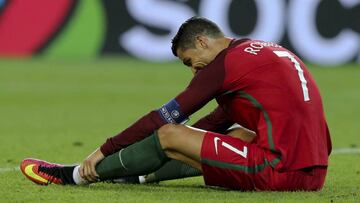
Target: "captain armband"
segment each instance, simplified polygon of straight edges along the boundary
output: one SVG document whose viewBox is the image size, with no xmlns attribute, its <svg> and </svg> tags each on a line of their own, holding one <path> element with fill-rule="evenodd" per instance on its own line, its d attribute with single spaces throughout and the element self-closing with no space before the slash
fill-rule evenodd
<svg viewBox="0 0 360 203">
<path fill-rule="evenodd" d="M 188 117 L 181 112 L 179 104 L 177 103 L 175 99 L 172 100 L 162 106 L 158 111 L 161 117 L 168 123 L 184 124 L 185 123 L 189 120 Z"/>
</svg>

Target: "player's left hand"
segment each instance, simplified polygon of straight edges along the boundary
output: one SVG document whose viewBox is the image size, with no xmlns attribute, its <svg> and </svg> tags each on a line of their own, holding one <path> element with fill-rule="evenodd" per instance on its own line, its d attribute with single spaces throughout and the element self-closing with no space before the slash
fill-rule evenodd
<svg viewBox="0 0 360 203">
<path fill-rule="evenodd" d="M 102 153 L 99 148 L 98 148 L 85 159 L 81 165 L 80 168 L 79 172 L 81 177 L 86 180 L 90 182 L 95 182 L 99 180 L 99 176 L 96 171 L 95 168 L 96 164 L 106 157 L 102 154 Z"/>
</svg>

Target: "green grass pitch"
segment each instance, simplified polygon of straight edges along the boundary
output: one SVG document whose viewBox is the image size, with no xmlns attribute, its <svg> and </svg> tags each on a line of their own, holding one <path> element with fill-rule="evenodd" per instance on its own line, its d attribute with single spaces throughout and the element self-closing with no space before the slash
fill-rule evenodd
<svg viewBox="0 0 360 203">
<path fill-rule="evenodd" d="M 42 60 L 38 59 L 14 61 L 0 60 L 0 202 L 149 202 L 314 202 L 360 202 L 360 153 L 346 154 L 334 153 L 331 157 L 327 179 L 324 189 L 319 192 L 247 192 L 229 191 L 204 187 L 202 177 L 171 181 L 150 185 L 127 185 L 103 183 L 80 187 L 54 185 L 46 187 L 36 185 L 27 180 L 16 168 L 24 157 L 34 157 L 60 163 L 78 163 L 109 137 L 124 129 L 142 115 L 168 101 L 186 86 L 191 78 L 191 73 L 178 62 L 157 64 L 125 58 L 119 59 L 102 59 L 90 61 L 75 60 L 71 61 Z M 310 70 L 317 81 L 323 96 L 325 110 L 332 135 L 333 149 L 348 148 L 354 149 L 360 146 L 359 120 L 360 110 L 360 65 L 348 65 L 331 68 L 311 66 Z M 215 104 L 211 103 L 191 118 L 193 122 L 212 108 Z"/>
</svg>

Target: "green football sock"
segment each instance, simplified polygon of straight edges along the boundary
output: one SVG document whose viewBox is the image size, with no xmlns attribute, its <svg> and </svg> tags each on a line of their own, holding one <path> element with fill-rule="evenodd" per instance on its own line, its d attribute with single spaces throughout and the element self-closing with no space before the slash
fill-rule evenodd
<svg viewBox="0 0 360 203">
<path fill-rule="evenodd" d="M 175 160 L 170 160 L 161 167 L 161 168 L 154 172 L 145 176 L 145 181 L 146 183 L 157 182 L 166 180 L 170 180 L 189 177 L 198 176 L 199 176 L 203 173 L 201 171 L 186 164 L 182 162 Z"/>
<path fill-rule="evenodd" d="M 161 167 L 165 163 L 169 160 L 169 159 L 162 150 L 158 137 L 156 133 L 155 133 L 150 136 L 121 150 L 118 152 L 107 157 L 100 162 L 96 167 L 96 171 L 99 175 L 101 180 L 107 180 L 127 176 L 141 175 L 150 173 L 155 171 Z"/>
</svg>

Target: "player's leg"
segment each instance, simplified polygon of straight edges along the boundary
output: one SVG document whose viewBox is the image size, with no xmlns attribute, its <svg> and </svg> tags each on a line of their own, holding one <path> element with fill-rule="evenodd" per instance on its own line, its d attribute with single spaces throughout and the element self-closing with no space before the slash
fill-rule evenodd
<svg viewBox="0 0 360 203">
<path fill-rule="evenodd" d="M 197 173 L 201 170 L 200 159 L 200 152 L 202 140 L 205 131 L 194 129 L 181 125 L 175 125 L 169 124 L 162 127 L 157 131 L 157 135 L 153 135 L 153 139 L 147 138 L 120 151 L 118 155 L 112 155 L 103 160 L 97 165 L 96 170 L 102 180 L 112 179 L 118 177 L 149 174 L 149 172 L 153 172 L 160 168 L 170 158 L 178 160 L 190 165 L 194 168 L 198 169 Z M 186 170 L 189 172 L 193 173 L 193 170 Z"/>
<path fill-rule="evenodd" d="M 114 154 L 107 157 L 99 163 L 96 167 L 96 171 L 99 175 L 101 180 L 110 180 L 117 177 L 132 176 L 137 175 L 141 175 L 153 172 L 160 168 L 163 164 L 167 162 L 169 159 L 163 151 L 161 146 L 159 140 L 157 133 L 155 133 L 141 141 L 133 144 L 125 148 Z"/>
<path fill-rule="evenodd" d="M 169 158 L 179 160 L 192 166 L 197 169 L 201 170 L 201 150 L 203 142 L 204 137 L 207 132 L 203 130 L 183 125 L 177 125 L 169 124 L 164 126 L 159 129 L 158 134 L 162 148 L 165 152 Z M 251 142 L 257 136 L 254 132 L 247 129 L 240 127 L 229 130 L 228 135 L 235 138 L 245 144 Z M 226 136 L 225 134 L 220 136 Z"/>
<path fill-rule="evenodd" d="M 165 164 L 158 170 L 150 174 L 142 176 L 126 177 L 115 180 L 113 182 L 128 183 L 144 183 L 161 182 L 159 181 L 178 179 L 182 178 L 198 176 L 202 175 L 202 172 L 198 169 L 194 168 L 189 165 L 177 160 L 171 160 Z M 226 131 L 226 134 L 240 139 L 247 142 L 252 142 L 256 136 L 254 132 L 243 127 L 239 125 L 234 125 Z M 172 152 L 167 152 L 170 153 Z"/>
<path fill-rule="evenodd" d="M 163 150 L 167 152 L 170 157 L 179 159 L 195 167 L 200 168 L 199 162 L 200 158 L 200 151 L 202 139 L 205 132 L 191 129 L 180 125 L 166 125 L 159 129 L 159 136 L 155 133 L 141 141 L 127 147 L 114 154 L 107 157 L 96 166 L 96 170 L 99 175 L 101 180 L 106 180 L 126 176 L 141 175 L 153 172 L 161 167 L 169 159 Z M 41 177 L 45 181 L 40 184 L 47 184 L 59 179 L 61 180 L 54 183 L 65 184 L 70 184 L 74 182 L 69 182 L 62 178 L 65 174 L 66 177 L 76 176 L 73 181 L 81 180 L 75 166 L 75 170 L 70 174 L 69 170 L 63 171 L 64 167 L 52 164 L 30 160 L 23 161 L 21 169 L 24 174 L 35 182 L 31 177 Z M 29 173 L 28 166 L 32 166 L 32 173 Z M 161 138 L 161 142 L 158 140 Z"/>
<path fill-rule="evenodd" d="M 122 183 L 126 182 L 133 183 L 147 183 L 158 182 L 166 180 L 171 180 L 184 178 L 198 176 L 202 175 L 201 171 L 197 169 L 192 167 L 189 165 L 177 160 L 171 160 L 165 164 L 158 170 L 150 174 L 143 176 L 136 177 L 130 178 L 126 180 L 121 180 Z M 240 139 L 247 142 L 251 142 L 255 139 L 256 135 L 253 131 L 247 129 L 239 125 L 234 125 L 226 131 L 226 134 Z"/>
<path fill-rule="evenodd" d="M 235 137 L 204 131 L 181 125 L 165 125 L 158 132 L 160 143 L 167 156 L 184 162 L 198 168 L 202 168 L 204 179 L 207 185 L 218 186 L 234 189 L 251 190 L 255 189 L 262 184 L 267 184 L 272 171 L 271 164 L 275 164 L 280 160 L 266 157 L 266 150 L 260 148 L 255 144 L 243 141 Z M 261 176 L 261 184 L 256 183 L 258 176 Z"/>
<path fill-rule="evenodd" d="M 124 176 L 143 175 L 152 172 L 160 168 L 163 164 L 169 160 L 163 151 L 156 133 L 155 133 L 150 136 L 111 155 L 102 160 L 96 167 L 96 170 L 100 177 L 100 180 L 106 180 Z M 40 160 L 32 159 L 25 159 L 21 164 L 21 170 L 24 174 L 24 175 L 37 184 L 42 184 L 46 185 L 50 183 L 61 184 L 88 183 L 80 177 L 78 171 L 79 166 L 71 166 L 65 167 L 61 165 L 49 163 Z"/>
<path fill-rule="evenodd" d="M 163 126 L 158 130 L 158 134 L 162 149 L 168 157 L 173 159 L 178 160 L 190 165 L 195 168 L 201 170 L 200 157 L 201 147 L 204 136 L 206 132 L 202 130 L 183 125 L 168 124 Z"/>
<path fill-rule="evenodd" d="M 203 172 L 204 179 L 207 185 L 218 186 L 234 189 L 249 190 L 254 190 L 258 187 L 268 184 L 270 180 L 269 178 L 273 170 L 271 166 L 276 164 L 280 160 L 275 157 L 267 156 L 267 151 L 259 147 L 255 144 L 243 141 L 235 137 L 204 131 L 180 125 L 166 125 L 158 131 L 161 145 L 167 155 L 172 158 L 179 160 L 197 167 L 201 164 L 201 168 Z M 194 160 L 197 164 L 193 164 Z M 262 177 L 259 179 L 256 177 Z"/>
<path fill-rule="evenodd" d="M 163 148 L 168 150 L 169 155 L 173 156 L 177 153 L 169 152 L 173 150 L 164 145 L 164 147 L 160 144 L 158 135 L 155 133 L 141 141 L 127 147 L 114 154 L 107 157 L 96 166 L 96 170 L 99 175 L 101 180 L 106 180 L 126 176 L 141 175 L 153 172 L 161 167 L 164 163 L 168 161 L 169 159 L 164 152 Z M 47 184 L 52 182 L 62 184 L 69 184 L 74 183 L 65 180 L 63 176 L 69 177 L 74 176 L 78 176 L 73 180 L 81 180 L 78 173 L 74 172 L 69 173 L 69 170 L 64 171 L 62 166 L 31 160 L 27 160 L 22 163 L 22 170 L 24 174 L 35 182 L 31 177 L 41 177 L 44 181 L 40 184 Z M 185 153 L 189 154 L 190 157 L 178 155 L 176 157 L 181 159 L 192 165 L 199 161 L 199 156 L 201 144 L 201 136 L 197 137 L 191 141 L 183 139 L 178 143 L 182 143 L 182 147 L 186 147 Z M 168 132 L 166 125 L 165 127 L 158 130 L 163 134 L 163 132 Z M 175 142 L 170 139 L 166 139 L 165 145 L 166 144 Z M 27 171 L 28 166 L 32 166 L 32 171 L 30 174 L 28 169 Z M 196 136 L 199 132 L 195 131 Z M 60 181 L 52 181 L 60 179 Z M 177 146 L 173 149 L 178 149 Z M 184 129 L 188 129 L 185 126 Z M 184 133 L 188 133 L 186 130 Z M 34 166 L 36 167 L 34 171 Z"/>
</svg>

